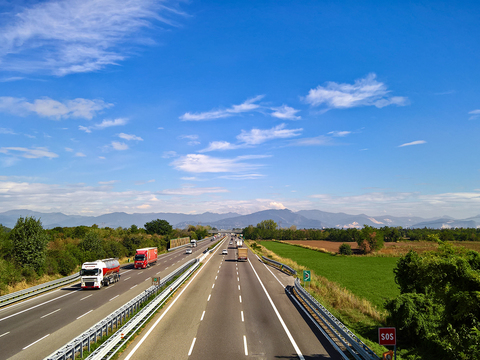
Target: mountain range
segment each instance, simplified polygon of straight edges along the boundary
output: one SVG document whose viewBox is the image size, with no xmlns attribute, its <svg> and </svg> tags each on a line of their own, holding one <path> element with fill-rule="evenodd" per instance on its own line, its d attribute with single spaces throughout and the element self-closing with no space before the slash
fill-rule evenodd
<svg viewBox="0 0 480 360">
<path fill-rule="evenodd" d="M 152 220 L 161 219 L 168 221 L 175 228 L 184 228 L 190 225 L 209 225 L 218 229 L 244 228 L 250 225 L 255 226 L 263 220 L 273 220 L 282 228 L 287 228 L 295 225 L 298 229 L 305 228 L 348 228 L 355 227 L 360 228 L 364 225 L 375 227 L 389 226 L 393 227 L 400 226 L 406 228 L 454 228 L 458 227 L 469 228 L 480 227 L 480 215 L 464 219 L 457 220 L 447 216 L 427 219 L 419 217 L 371 216 L 363 214 L 351 215 L 344 213 L 333 213 L 316 210 L 303 210 L 295 212 L 287 209 L 279 210 L 265 210 L 246 215 L 235 213 L 228 213 L 220 214 L 209 212 L 195 215 L 178 213 L 137 213 L 129 214 L 122 212 L 118 212 L 95 216 L 66 215 L 62 213 L 45 213 L 23 209 L 19 210 L 12 210 L 0 213 L 0 224 L 9 228 L 14 228 L 18 218 L 30 216 L 41 220 L 43 227 L 47 229 L 58 227 L 73 227 L 82 225 L 89 226 L 95 224 L 101 227 L 108 227 L 115 228 L 120 227 L 127 228 L 134 224 L 139 227 Z"/>
</svg>

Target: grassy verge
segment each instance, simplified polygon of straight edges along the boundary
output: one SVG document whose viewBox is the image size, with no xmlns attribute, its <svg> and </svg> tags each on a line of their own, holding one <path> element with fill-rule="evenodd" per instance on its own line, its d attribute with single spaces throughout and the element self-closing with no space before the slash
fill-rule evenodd
<svg viewBox="0 0 480 360">
<path fill-rule="evenodd" d="M 296 270 L 301 278 L 302 270 L 312 270 L 312 282 L 306 288 L 315 298 L 371 348 L 379 355 L 388 350 L 384 347 L 377 344 L 378 336 L 377 329 L 385 324 L 386 311 L 381 307 L 374 306 L 368 299 L 356 294 L 344 285 L 323 275 L 321 269 L 326 266 L 334 275 L 345 266 L 344 260 L 353 259 L 353 257 L 346 257 L 334 256 L 317 251 L 277 242 L 263 241 L 256 243 L 250 241 L 246 243 L 258 254 L 265 256 L 289 266 Z M 360 265 L 354 265 L 355 272 L 351 276 L 355 277 L 360 271 L 365 271 Z M 337 263 L 326 261 L 327 257 L 338 259 L 345 259 Z M 346 277 L 340 275 L 340 280 Z M 346 268 L 352 268 L 351 264 Z M 357 287 L 363 284 L 359 283 Z M 354 260 L 353 264 L 357 264 Z"/>
</svg>

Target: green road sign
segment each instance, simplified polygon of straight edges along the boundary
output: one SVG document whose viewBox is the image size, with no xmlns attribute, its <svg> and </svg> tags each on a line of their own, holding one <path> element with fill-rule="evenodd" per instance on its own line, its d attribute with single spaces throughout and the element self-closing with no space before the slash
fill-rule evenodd
<svg viewBox="0 0 480 360">
<path fill-rule="evenodd" d="M 311 280 L 311 274 L 310 270 L 304 270 L 303 273 L 303 281 L 306 282 L 308 281 L 309 283 Z"/>
<path fill-rule="evenodd" d="M 160 277 L 152 277 L 152 286 L 155 285 L 155 286 L 159 286 L 160 284 Z"/>
</svg>

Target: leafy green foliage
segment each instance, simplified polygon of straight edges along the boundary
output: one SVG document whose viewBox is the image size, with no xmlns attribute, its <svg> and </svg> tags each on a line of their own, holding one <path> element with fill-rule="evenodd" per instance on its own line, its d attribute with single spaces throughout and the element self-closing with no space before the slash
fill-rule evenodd
<svg viewBox="0 0 480 360">
<path fill-rule="evenodd" d="M 38 274 L 42 273 L 45 262 L 47 245 L 48 245 L 48 238 L 44 230 L 40 221 L 32 217 L 19 217 L 15 226 L 10 233 L 10 237 L 13 244 L 14 261 L 24 269 L 31 269 L 26 272 L 30 277 L 32 271 Z"/>
<path fill-rule="evenodd" d="M 148 222 L 144 225 L 145 231 L 146 229 L 147 234 L 151 234 L 166 235 L 171 233 L 173 229 L 171 225 L 167 222 L 169 221 L 157 219 L 150 222 Z"/>
<path fill-rule="evenodd" d="M 353 253 L 351 246 L 349 244 L 343 243 L 339 248 L 339 253 L 343 255 L 352 255 Z"/>
</svg>

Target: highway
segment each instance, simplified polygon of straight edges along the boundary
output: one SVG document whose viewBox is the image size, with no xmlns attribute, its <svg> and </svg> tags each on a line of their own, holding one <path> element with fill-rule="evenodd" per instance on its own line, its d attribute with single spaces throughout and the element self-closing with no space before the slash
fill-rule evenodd
<svg viewBox="0 0 480 360">
<path fill-rule="evenodd" d="M 185 254 L 185 247 L 167 254 L 160 255 L 157 264 L 145 269 L 133 269 L 133 265 L 126 269 L 122 269 L 120 281 L 98 290 L 81 290 L 79 282 L 0 309 L 0 360 L 7 359 L 42 359 L 67 343 L 71 340 L 151 286 L 151 276 L 166 276 L 184 263 L 200 255 L 202 251 L 214 243 L 208 240 L 199 243 L 197 247 L 193 248 L 193 254 Z"/>
<path fill-rule="evenodd" d="M 235 250 L 227 240 L 217 251 L 205 260 L 203 265 L 151 322 L 119 358 L 123 360 L 138 359 L 271 359 L 341 359 L 322 334 L 307 322 L 285 293 L 285 286 L 293 284 L 293 278 L 260 262 L 249 250 L 249 260 L 245 262 L 235 262 Z M 228 255 L 221 255 L 222 248 L 228 248 Z"/>
</svg>

